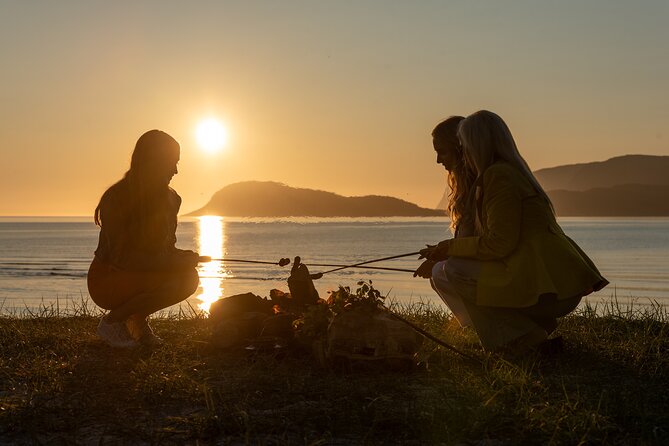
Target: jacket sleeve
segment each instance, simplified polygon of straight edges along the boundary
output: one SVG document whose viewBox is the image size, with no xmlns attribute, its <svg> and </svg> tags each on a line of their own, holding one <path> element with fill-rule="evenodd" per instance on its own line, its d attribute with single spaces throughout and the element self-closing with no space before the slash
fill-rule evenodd
<svg viewBox="0 0 669 446">
<path fill-rule="evenodd" d="M 482 222 L 484 229 L 480 236 L 456 238 L 448 241 L 447 252 L 448 256 L 473 258 L 481 260 L 496 260 L 506 257 L 512 253 L 519 241 L 521 228 L 523 195 L 509 168 L 505 166 L 501 168 L 491 168 L 484 173 L 483 184 Z"/>
</svg>

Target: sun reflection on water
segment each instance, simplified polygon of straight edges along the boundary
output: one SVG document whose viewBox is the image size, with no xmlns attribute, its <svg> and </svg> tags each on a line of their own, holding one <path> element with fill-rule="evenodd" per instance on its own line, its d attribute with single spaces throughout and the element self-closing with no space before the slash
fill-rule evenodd
<svg viewBox="0 0 669 446">
<path fill-rule="evenodd" d="M 230 275 L 225 271 L 222 261 L 218 260 L 212 260 L 211 262 L 201 263 L 198 268 L 200 279 L 201 294 L 195 296 L 202 302 L 197 306 L 207 313 L 212 303 L 218 300 L 223 296 L 224 288 L 224 279 Z M 225 233 L 225 225 L 222 217 L 212 216 L 204 216 L 198 218 L 198 251 L 200 255 L 209 256 L 213 259 L 220 259 L 224 256 Z"/>
</svg>

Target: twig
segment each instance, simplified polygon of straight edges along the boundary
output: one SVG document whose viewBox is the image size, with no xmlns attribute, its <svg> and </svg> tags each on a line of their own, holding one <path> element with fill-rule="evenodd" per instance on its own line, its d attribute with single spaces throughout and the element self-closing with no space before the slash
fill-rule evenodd
<svg viewBox="0 0 669 446">
<path fill-rule="evenodd" d="M 463 352 L 452 346 L 448 344 L 419 327 L 407 320 L 393 312 L 387 309 L 386 310 L 388 313 L 398 320 L 404 323 L 423 336 L 432 341 L 470 360 L 479 364 L 483 364 L 480 360 Z"/>
<path fill-rule="evenodd" d="M 420 252 L 413 252 L 410 253 L 398 255 L 377 259 L 367 261 L 349 265 L 342 266 L 334 269 L 319 273 L 320 275 L 326 274 L 348 268 L 352 268 L 357 267 L 371 263 L 381 262 L 382 261 L 411 256 L 420 254 Z"/>
</svg>

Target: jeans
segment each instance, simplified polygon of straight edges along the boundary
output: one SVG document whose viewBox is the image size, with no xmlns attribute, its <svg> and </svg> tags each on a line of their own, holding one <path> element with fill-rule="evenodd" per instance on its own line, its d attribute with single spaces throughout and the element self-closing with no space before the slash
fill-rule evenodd
<svg viewBox="0 0 669 446">
<path fill-rule="evenodd" d="M 433 288 L 449 308 L 462 327 L 470 326 L 475 329 L 483 347 L 490 350 L 504 346 L 526 334 L 541 328 L 550 334 L 557 326 L 557 319 L 573 311 L 581 300 L 581 296 L 558 300 L 556 295 L 545 295 L 539 296 L 537 304 L 524 308 L 496 307 L 476 305 L 476 289 L 480 274 L 482 262 L 478 260 L 452 257 L 434 265 L 430 281 Z"/>
</svg>

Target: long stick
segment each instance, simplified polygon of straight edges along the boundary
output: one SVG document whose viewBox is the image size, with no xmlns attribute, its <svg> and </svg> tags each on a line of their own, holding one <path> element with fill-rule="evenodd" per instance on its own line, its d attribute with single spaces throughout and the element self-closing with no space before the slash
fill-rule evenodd
<svg viewBox="0 0 669 446">
<path fill-rule="evenodd" d="M 381 270 L 403 272 L 409 272 L 413 273 L 414 270 L 398 268 L 386 267 L 362 266 L 354 266 L 353 268 L 360 269 Z M 313 266 L 322 267 L 342 267 L 351 268 L 352 266 L 340 264 L 328 264 L 310 263 L 306 263 L 309 267 Z"/>
<path fill-rule="evenodd" d="M 450 350 L 455 352 L 464 357 L 478 363 L 482 362 L 478 359 L 466 354 L 454 347 L 437 338 L 421 328 L 417 326 L 393 312 L 389 310 L 387 310 L 389 314 L 398 320 L 404 323 L 413 329 L 420 334 L 438 344 Z"/>
<path fill-rule="evenodd" d="M 367 261 L 349 265 L 342 266 L 337 268 L 320 273 L 321 275 L 337 271 L 348 268 L 352 268 L 357 267 L 371 263 L 381 262 L 382 261 L 405 257 L 416 255 L 420 255 L 420 252 L 414 252 L 410 253 L 398 255 L 377 259 Z"/>
<path fill-rule="evenodd" d="M 387 271 L 402 272 L 413 273 L 414 270 L 398 268 L 385 267 L 363 266 L 358 266 L 354 269 L 363 269 L 374 270 Z M 341 266 L 345 266 L 347 265 L 335 264 L 315 264 L 309 263 L 308 265 L 309 267 L 314 266 L 333 266 L 337 267 Z M 203 275 L 199 277 L 204 277 Z"/>
<path fill-rule="evenodd" d="M 404 254 L 377 259 L 367 261 L 349 265 L 335 264 L 327 264 L 309 263 L 308 266 L 317 266 L 338 267 L 319 274 L 326 274 L 348 268 L 370 269 L 377 270 L 382 270 L 402 272 L 414 272 L 414 270 L 386 267 L 375 267 L 363 266 L 363 265 L 399 258 L 421 254 L 418 252 Z M 216 258 L 212 258 L 211 261 L 237 262 L 246 263 L 276 265 L 284 266 L 279 262 L 263 261 L 240 259 Z"/>
<path fill-rule="evenodd" d="M 234 262 L 238 262 L 249 263 L 260 264 L 279 265 L 279 262 L 264 261 L 250 260 L 239 259 L 217 258 L 212 258 L 211 261 L 215 261 Z"/>
</svg>

